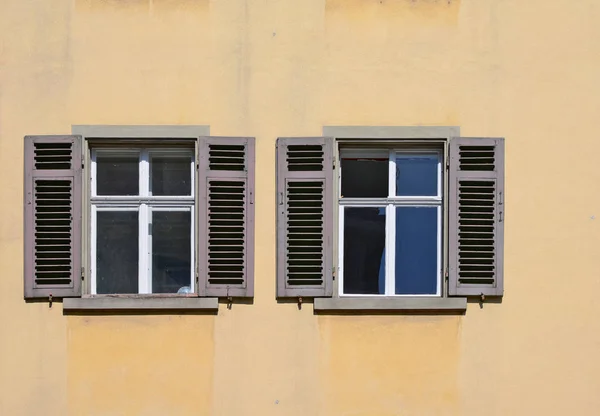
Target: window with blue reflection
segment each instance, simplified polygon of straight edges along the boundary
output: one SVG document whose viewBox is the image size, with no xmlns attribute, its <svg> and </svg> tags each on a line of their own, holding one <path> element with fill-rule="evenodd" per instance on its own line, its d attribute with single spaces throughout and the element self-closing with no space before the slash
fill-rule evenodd
<svg viewBox="0 0 600 416">
<path fill-rule="evenodd" d="M 438 207 L 396 207 L 396 214 L 395 293 L 399 295 L 435 295 L 437 291 L 438 269 Z"/>
<path fill-rule="evenodd" d="M 396 196 L 438 196 L 438 165 L 440 162 L 438 154 L 416 154 L 404 153 L 406 154 L 396 153 Z"/>
</svg>

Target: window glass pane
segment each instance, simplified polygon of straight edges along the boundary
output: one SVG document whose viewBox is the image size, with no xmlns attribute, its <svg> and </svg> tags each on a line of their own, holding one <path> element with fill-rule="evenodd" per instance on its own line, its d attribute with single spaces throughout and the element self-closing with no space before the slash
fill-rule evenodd
<svg viewBox="0 0 600 416">
<path fill-rule="evenodd" d="M 153 211 L 152 218 L 152 293 L 176 293 L 180 290 L 186 294 L 189 290 L 191 282 L 191 211 Z"/>
<path fill-rule="evenodd" d="M 438 165 L 439 161 L 437 155 L 427 155 L 397 154 L 396 161 L 396 196 L 438 196 Z"/>
<path fill-rule="evenodd" d="M 171 155 L 165 154 L 161 155 L 153 154 L 151 157 L 151 189 L 152 195 L 159 196 L 186 195 L 191 195 L 191 180 L 192 176 L 191 161 L 192 154 L 183 154 Z"/>
<path fill-rule="evenodd" d="M 345 294 L 385 294 L 385 229 L 386 223 L 385 208 L 374 207 L 362 208 L 344 208 L 344 249 L 343 290 Z"/>
<path fill-rule="evenodd" d="M 438 207 L 396 207 L 396 213 L 395 288 L 396 294 L 435 294 L 437 290 L 438 268 L 438 231 L 437 227 L 438 221 Z"/>
<path fill-rule="evenodd" d="M 388 158 L 367 159 L 353 158 L 342 158 L 341 163 L 341 195 L 346 198 L 351 197 L 388 197 L 388 180 L 389 162 Z"/>
<path fill-rule="evenodd" d="M 96 224 L 96 294 L 125 294 L 138 293 L 138 211 L 98 211 Z"/>
<path fill-rule="evenodd" d="M 139 155 L 135 153 L 122 153 L 124 154 L 98 152 L 96 156 L 96 194 L 101 196 L 104 195 L 139 195 Z"/>
</svg>

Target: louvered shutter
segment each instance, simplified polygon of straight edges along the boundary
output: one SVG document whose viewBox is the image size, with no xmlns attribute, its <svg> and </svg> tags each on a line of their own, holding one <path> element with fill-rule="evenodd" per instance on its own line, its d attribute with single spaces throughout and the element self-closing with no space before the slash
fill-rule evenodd
<svg viewBox="0 0 600 416">
<path fill-rule="evenodd" d="M 450 140 L 449 181 L 449 294 L 462 296 L 477 295 L 501 296 L 503 292 L 504 199 L 504 138 L 461 138 L 457 137 Z"/>
<path fill-rule="evenodd" d="M 254 289 L 254 223 L 255 139 L 238 137 L 200 137 L 199 142 L 199 165 L 198 194 L 199 198 L 198 239 L 198 292 L 200 296 L 237 297 L 252 297 Z"/>
<path fill-rule="evenodd" d="M 313 138 L 279 138 L 277 144 L 277 297 L 323 297 L 332 295 L 333 279 L 333 237 L 334 223 L 333 188 L 333 138 L 315 137 Z"/>
<path fill-rule="evenodd" d="M 24 288 L 25 298 L 72 297 L 81 296 L 81 201 L 82 169 L 81 136 L 26 136 L 24 152 Z"/>
</svg>

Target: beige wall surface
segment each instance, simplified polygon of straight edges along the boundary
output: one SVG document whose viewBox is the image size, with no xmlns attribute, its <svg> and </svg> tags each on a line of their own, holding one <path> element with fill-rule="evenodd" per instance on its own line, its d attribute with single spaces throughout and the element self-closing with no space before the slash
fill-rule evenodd
<svg viewBox="0 0 600 416">
<path fill-rule="evenodd" d="M 589 0 L 0 0 L 0 265 L 0 415 L 565 415 L 597 415 L 600 411 L 600 301 L 600 191 L 598 110 L 600 106 L 600 2 Z M 257 137 L 256 236 L 256 290 L 254 305 L 234 304 L 231 311 L 221 305 L 218 315 L 62 315 L 62 303 L 24 303 L 22 283 L 22 160 L 24 135 L 70 133 L 73 124 L 209 124 L 213 135 L 251 135 Z M 406 315 L 314 316 L 311 305 L 279 304 L 275 301 L 275 167 L 274 148 L 276 136 L 320 135 L 324 125 L 459 125 L 464 136 L 506 136 L 505 296 L 501 304 L 470 304 L 465 316 Z"/>
</svg>

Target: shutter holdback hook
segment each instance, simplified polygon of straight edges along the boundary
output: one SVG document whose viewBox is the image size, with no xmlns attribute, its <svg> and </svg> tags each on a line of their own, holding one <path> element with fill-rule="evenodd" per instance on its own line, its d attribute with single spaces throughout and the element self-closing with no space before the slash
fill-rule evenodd
<svg viewBox="0 0 600 416">
<path fill-rule="evenodd" d="M 232 308 L 233 299 L 229 294 L 229 285 L 227 288 L 227 307 L 230 311 Z"/>
<path fill-rule="evenodd" d="M 53 298 L 52 294 L 50 292 L 49 297 L 49 308 L 52 308 Z"/>
<path fill-rule="evenodd" d="M 298 309 L 301 310 L 302 308 L 302 304 L 303 300 L 302 297 L 298 297 Z"/>
</svg>

